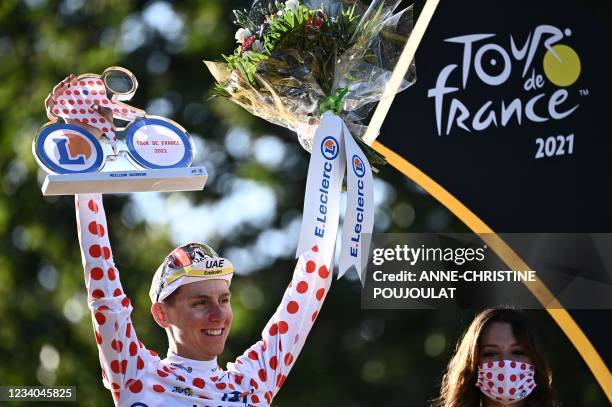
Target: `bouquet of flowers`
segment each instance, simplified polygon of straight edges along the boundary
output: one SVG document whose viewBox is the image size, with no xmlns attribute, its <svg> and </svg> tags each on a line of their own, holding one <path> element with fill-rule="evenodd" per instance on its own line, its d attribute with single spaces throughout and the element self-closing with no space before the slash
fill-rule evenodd
<svg viewBox="0 0 612 407">
<path fill-rule="evenodd" d="M 288 0 L 284 2 L 265 0 L 255 0 L 250 10 L 234 11 L 237 25 L 241 27 L 234 36 L 239 44 L 232 55 L 224 56 L 225 62 L 204 61 L 217 82 L 214 89 L 214 95 L 230 99 L 256 116 L 295 131 L 302 146 L 309 151 L 322 113 L 331 110 L 344 121 L 372 164 L 381 164 L 385 161 L 361 141 L 365 128 L 361 123 L 371 111 L 375 103 L 381 99 L 387 82 L 412 29 L 412 6 L 395 12 L 401 0 L 374 0 L 367 6 L 356 0 Z M 403 90 L 415 82 L 416 77 L 414 65 L 409 69 L 399 90 Z"/>
</svg>

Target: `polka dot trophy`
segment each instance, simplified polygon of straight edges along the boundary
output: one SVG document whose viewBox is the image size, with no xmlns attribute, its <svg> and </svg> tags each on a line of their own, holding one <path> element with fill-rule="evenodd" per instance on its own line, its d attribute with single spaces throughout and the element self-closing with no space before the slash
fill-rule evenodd
<svg viewBox="0 0 612 407">
<path fill-rule="evenodd" d="M 77 195 L 76 202 L 78 231 L 88 296 L 88 304 L 91 309 L 95 340 L 98 346 L 104 386 L 110 390 L 116 406 L 265 406 L 269 405 L 285 381 L 299 354 L 319 312 L 331 284 L 331 273 L 318 248 L 314 247 L 299 258 L 289 285 L 278 308 L 263 330 L 260 340 L 249 348 L 224 370 L 218 366 L 216 358 L 210 361 L 187 359 L 169 351 L 166 359 L 161 359 L 155 351 L 146 348 L 138 338 L 131 319 L 132 306 L 121 285 L 119 272 L 114 263 L 101 194 L 95 195 Z"/>
<path fill-rule="evenodd" d="M 488 397 L 504 405 L 514 403 L 528 396 L 536 386 L 534 379 L 534 366 L 530 364 L 511 360 L 485 362 L 479 365 L 478 374 L 478 378 L 476 386 Z"/>
<path fill-rule="evenodd" d="M 113 119 L 116 118 L 130 122 L 139 117 L 144 117 L 145 111 L 133 107 L 119 101 L 119 97 L 110 90 L 105 84 L 102 76 L 93 74 L 87 74 L 77 77 L 71 75 L 55 86 L 45 101 L 45 105 L 49 121 L 56 123 L 59 117 L 67 123 L 77 125 L 89 131 L 99 139 L 103 134 L 109 139 L 114 153 L 117 153 L 117 141 Z M 134 78 L 134 91 L 137 86 Z M 129 100 L 130 96 L 123 98 Z"/>
</svg>

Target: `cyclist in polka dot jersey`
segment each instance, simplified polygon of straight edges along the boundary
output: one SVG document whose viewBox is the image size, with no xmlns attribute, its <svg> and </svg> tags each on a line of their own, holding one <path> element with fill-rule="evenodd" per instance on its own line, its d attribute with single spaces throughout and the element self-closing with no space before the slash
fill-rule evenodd
<svg viewBox="0 0 612 407">
<path fill-rule="evenodd" d="M 70 75 L 53 88 L 52 92 L 45 101 L 46 112 L 50 121 L 54 123 L 61 117 L 67 124 L 75 124 L 86 129 L 99 139 L 104 133 L 109 140 L 115 154 L 117 151 L 117 142 L 113 117 L 130 122 L 139 117 L 145 117 L 145 111 L 136 108 L 108 97 L 107 91 L 101 79 L 97 75 L 77 77 Z"/>
<path fill-rule="evenodd" d="M 224 370 L 218 366 L 216 356 L 221 353 L 231 324 L 232 316 L 229 300 L 229 285 L 233 269 L 218 269 L 218 277 L 197 277 L 211 273 L 208 269 L 201 272 L 191 270 L 192 266 L 180 268 L 185 276 L 178 274 L 168 277 L 162 273 L 169 260 L 184 255 L 183 247 L 175 249 L 158 270 L 154 279 L 150 295 L 153 302 L 152 311 L 154 318 L 168 333 L 169 347 L 166 359 L 161 359 L 155 352 L 144 347 L 137 337 L 130 317 L 132 309 L 130 301 L 123 291 L 112 254 L 101 195 L 76 195 L 77 223 L 95 339 L 98 346 L 104 386 L 111 391 L 116 406 L 144 407 L 161 406 L 268 406 L 283 384 L 298 355 L 317 316 L 331 284 L 330 259 L 325 260 L 316 246 L 299 258 L 291 281 L 278 308 L 263 330 L 261 339 L 248 349 Z M 192 268 L 197 269 L 195 261 L 206 261 L 228 265 L 213 254 L 194 261 Z M 199 290 L 207 294 L 195 302 L 191 301 L 189 294 Z M 179 308 L 187 300 L 190 308 Z M 173 294 L 175 303 L 170 305 Z"/>
</svg>

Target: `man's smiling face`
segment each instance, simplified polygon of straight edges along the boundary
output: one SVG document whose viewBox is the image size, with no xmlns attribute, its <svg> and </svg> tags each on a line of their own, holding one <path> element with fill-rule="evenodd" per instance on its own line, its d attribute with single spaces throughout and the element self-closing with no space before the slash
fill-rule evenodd
<svg viewBox="0 0 612 407">
<path fill-rule="evenodd" d="M 194 282 L 182 286 L 169 298 L 162 304 L 157 304 L 163 309 L 163 314 L 160 318 L 158 311 L 153 310 L 154 315 L 159 324 L 167 330 L 170 342 L 170 349 L 180 356 L 191 359 L 202 360 L 210 360 L 222 353 L 232 324 L 233 314 L 230 302 L 230 293 L 228 283 L 223 280 L 214 279 Z"/>
</svg>

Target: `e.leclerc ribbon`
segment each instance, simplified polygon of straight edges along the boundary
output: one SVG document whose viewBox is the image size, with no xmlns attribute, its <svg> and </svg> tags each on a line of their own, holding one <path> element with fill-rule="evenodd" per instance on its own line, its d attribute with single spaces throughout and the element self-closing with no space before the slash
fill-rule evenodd
<svg viewBox="0 0 612 407">
<path fill-rule="evenodd" d="M 373 182 L 372 170 L 368 161 L 360 147 L 354 139 L 346 125 L 342 122 L 343 128 L 345 151 L 347 162 L 347 204 L 341 238 L 341 248 L 339 262 L 339 273 L 338 278 L 342 277 L 347 270 L 354 266 L 363 283 L 362 272 L 366 265 L 373 227 L 374 215 Z"/>
<path fill-rule="evenodd" d="M 342 182 L 349 157 L 347 181 L 347 207 L 342 235 L 339 269 L 339 278 L 349 269 L 354 266 L 361 279 L 362 270 L 366 263 L 369 246 L 369 239 L 363 239 L 362 234 L 371 234 L 373 226 L 373 217 L 374 213 L 372 175 L 370 165 L 341 118 L 328 110 L 321 117 L 321 122 L 315 133 L 308 172 L 304 204 L 303 218 L 296 257 L 317 245 L 326 259 L 333 258 L 340 211 L 339 205 Z"/>
<path fill-rule="evenodd" d="M 312 149 L 307 178 L 302 225 L 296 255 L 299 256 L 317 245 L 324 259 L 332 259 L 338 230 L 340 194 L 346 163 L 346 159 L 342 141 L 343 133 L 343 121 L 329 110 L 321 116 L 321 121 L 315 133 Z"/>
</svg>

